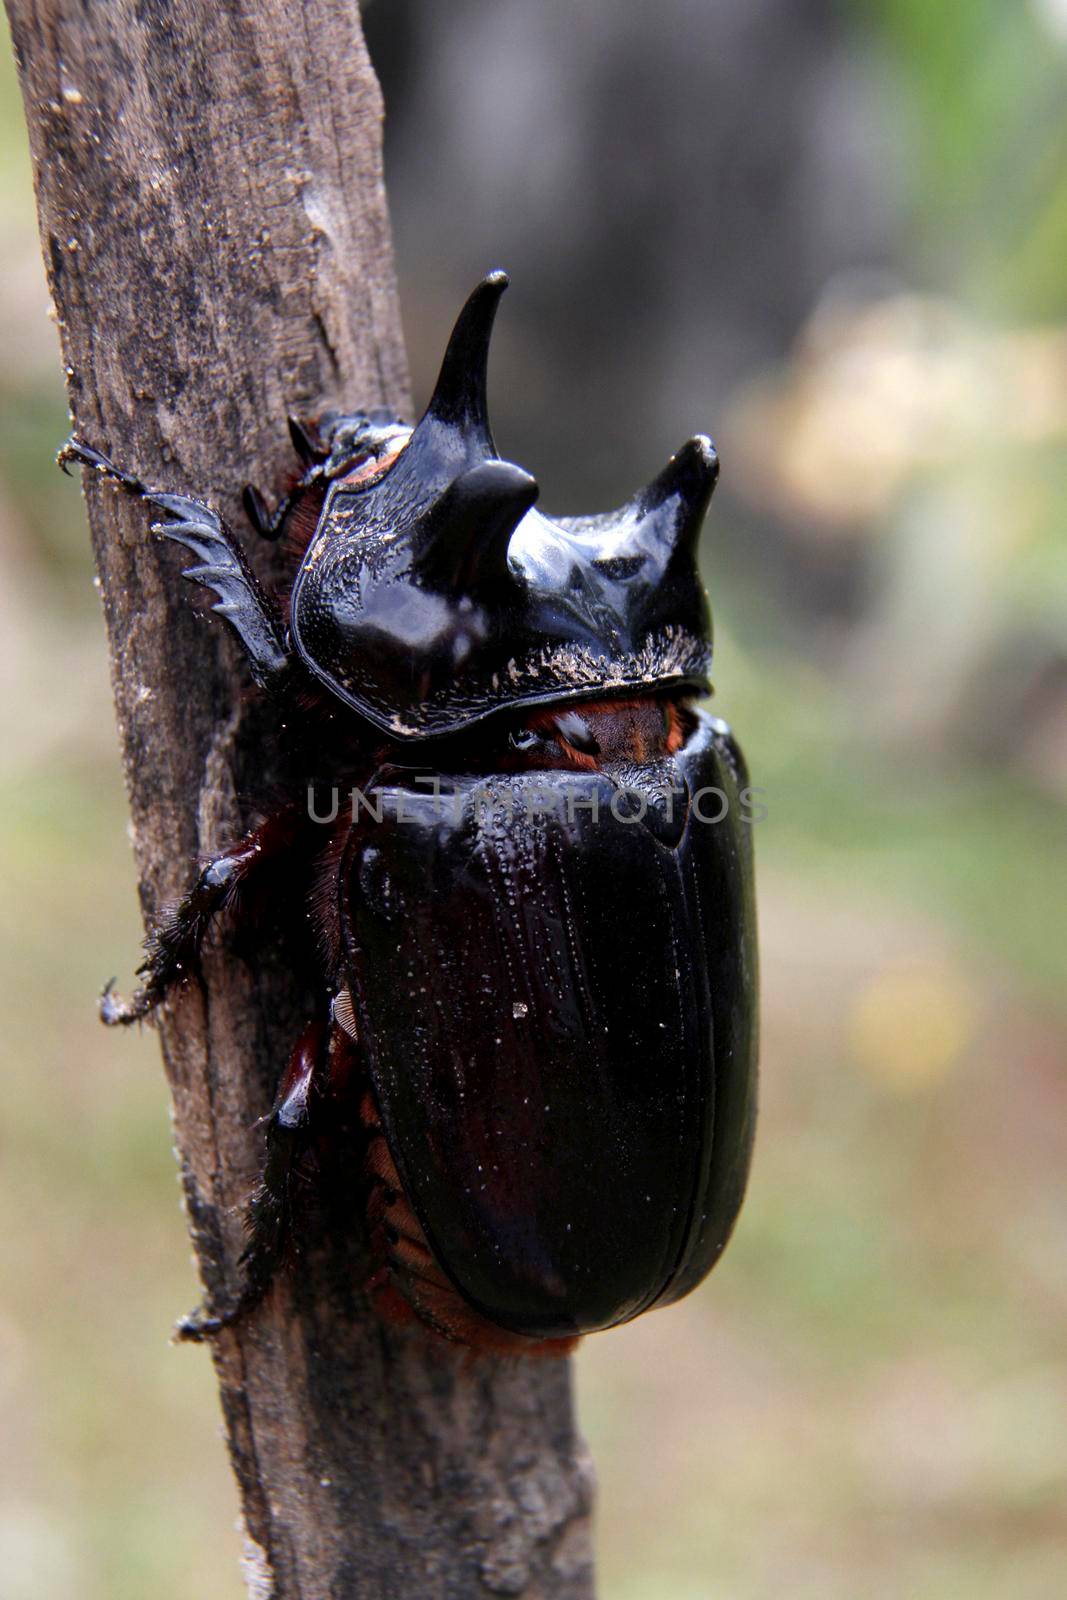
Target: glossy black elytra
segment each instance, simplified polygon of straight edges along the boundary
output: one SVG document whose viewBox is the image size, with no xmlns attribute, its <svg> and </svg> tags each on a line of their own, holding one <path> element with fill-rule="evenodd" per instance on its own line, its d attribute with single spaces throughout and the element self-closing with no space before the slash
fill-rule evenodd
<svg viewBox="0 0 1067 1600">
<path fill-rule="evenodd" d="M 76 437 L 61 452 L 142 497 L 163 515 L 154 530 L 195 554 L 185 576 L 213 591 L 259 682 L 313 745 L 320 714 L 334 730 L 313 805 L 303 792 L 211 865 L 148 940 L 142 987 L 128 1004 L 104 994 L 104 1021 L 127 1024 L 148 1014 L 191 971 L 212 918 L 255 885 L 264 894 L 298 876 L 320 925 L 319 1003 L 285 1070 L 269 1122 L 263 1180 L 251 1203 L 243 1282 L 229 1304 L 185 1322 L 188 1338 L 230 1324 L 267 1292 L 290 1230 L 291 1177 L 309 1150 L 361 1169 L 376 1269 L 368 1287 L 385 1315 L 409 1310 L 448 1339 L 506 1349 L 551 1349 L 679 1298 L 703 1279 L 723 1249 L 744 1196 L 755 1116 L 756 958 L 747 776 L 728 728 L 691 704 L 709 686 L 711 623 L 696 564 L 696 542 L 719 468 L 710 439 L 691 439 L 647 488 L 609 516 L 551 519 L 535 508 L 535 480 L 496 454 L 485 405 L 489 338 L 505 275 L 493 272 L 475 290 L 458 318 L 429 408 L 413 431 L 384 411 L 289 424 L 302 475 L 273 514 L 251 486 L 244 503 L 258 533 L 288 536 L 300 564 L 281 604 L 265 592 L 220 515 L 198 499 L 150 488 Z"/>
</svg>

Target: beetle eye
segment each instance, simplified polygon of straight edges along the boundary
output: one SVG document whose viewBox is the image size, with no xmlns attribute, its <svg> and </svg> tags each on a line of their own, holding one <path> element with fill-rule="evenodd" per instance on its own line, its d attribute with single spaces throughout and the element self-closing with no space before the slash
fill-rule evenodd
<svg viewBox="0 0 1067 1600">
<path fill-rule="evenodd" d="M 600 753 L 600 746 L 584 718 L 574 710 L 558 716 L 555 720 L 555 725 L 561 737 L 576 750 L 584 754 L 594 756 Z"/>
</svg>

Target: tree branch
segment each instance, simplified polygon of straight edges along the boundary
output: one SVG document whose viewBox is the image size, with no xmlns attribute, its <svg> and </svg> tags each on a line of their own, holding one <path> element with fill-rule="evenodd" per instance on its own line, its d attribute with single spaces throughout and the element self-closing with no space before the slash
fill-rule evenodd
<svg viewBox="0 0 1067 1600">
<path fill-rule="evenodd" d="M 43 241 L 78 432 L 157 485 L 210 498 L 240 527 L 239 490 L 247 479 L 277 490 L 288 455 L 285 412 L 313 414 L 328 404 L 407 406 L 381 163 L 381 104 L 353 0 L 224 0 L 7 0 L 29 122 Z M 572 1420 L 567 1362 L 472 1359 L 421 1333 L 379 1325 L 360 1293 L 364 1264 L 354 1237 L 311 1241 L 253 1318 L 218 1340 L 215 1357 L 230 1448 L 243 1502 L 249 1591 L 258 1598 L 527 1596 L 529 1600 L 583 1600 L 593 1592 L 588 1537 L 591 1474 Z M 95 480 L 86 491 L 108 630 L 145 916 L 185 888 L 196 861 L 239 837 L 276 774 L 268 721 L 222 628 L 192 610 L 172 557 L 149 538 L 145 510 Z M 204 959 L 204 977 L 166 1007 L 159 1022 L 191 1230 L 208 1294 L 224 1300 L 242 1245 L 241 1213 L 262 1154 L 261 1118 L 308 1000 L 276 954 L 251 967 L 224 945 Z M 253 557 L 269 583 L 271 556 Z"/>
</svg>

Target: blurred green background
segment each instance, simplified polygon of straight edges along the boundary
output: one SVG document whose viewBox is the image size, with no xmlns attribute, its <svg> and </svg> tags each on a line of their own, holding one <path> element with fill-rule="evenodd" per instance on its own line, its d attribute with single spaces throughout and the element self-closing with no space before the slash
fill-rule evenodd
<svg viewBox="0 0 1067 1600">
<path fill-rule="evenodd" d="M 751 1190 L 733 1246 L 706 1286 L 679 1307 L 586 1342 L 577 1362 L 580 1415 L 598 1462 L 600 1583 L 606 1600 L 1046 1600 L 1067 1592 L 1067 817 L 1067 0 L 883 0 L 850 6 L 765 0 L 666 0 L 647 15 L 518 0 L 378 0 L 366 17 L 390 108 L 388 159 L 404 309 L 418 394 L 424 396 L 450 315 L 480 271 L 501 260 L 514 274 L 493 373 L 500 444 L 576 511 L 621 498 L 698 427 L 719 438 L 725 474 L 704 544 L 717 623 L 717 709 L 737 727 L 770 811 L 757 836 L 764 983 L 762 1118 Z M 7 1060 L 0 1120 L 0 1588 L 2 1600 L 237 1600 L 238 1538 L 208 1356 L 167 1344 L 172 1319 L 196 1301 L 154 1038 L 106 1036 L 93 1019 L 99 981 L 130 970 L 140 935 L 104 649 L 78 486 L 50 468 L 67 419 L 41 266 L 20 107 L 8 52 L 0 57 L 0 552 L 2 974 Z"/>
</svg>

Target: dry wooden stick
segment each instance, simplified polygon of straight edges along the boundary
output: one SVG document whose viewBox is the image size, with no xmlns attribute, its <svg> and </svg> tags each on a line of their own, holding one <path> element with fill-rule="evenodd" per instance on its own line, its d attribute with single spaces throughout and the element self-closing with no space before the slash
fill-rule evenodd
<svg viewBox="0 0 1067 1600">
<path fill-rule="evenodd" d="M 240 526 L 239 489 L 247 479 L 276 490 L 288 453 L 284 416 L 339 403 L 408 405 L 381 164 L 381 96 L 364 48 L 356 0 L 7 0 L 32 143 L 41 229 L 77 430 L 159 486 L 211 497 Z M 480 1595 L 580 1600 L 593 1594 L 589 1545 L 590 1470 L 572 1420 L 568 1363 L 470 1360 L 420 1333 L 381 1327 L 363 1302 L 356 1226 L 352 1240 L 326 1239 L 305 1250 L 256 1315 L 219 1339 L 214 1360 L 246 1524 L 246 1575 L 252 1596 L 310 1600 L 471 1600 Z M 187 885 L 192 863 L 238 837 L 249 820 L 247 796 L 265 793 L 272 775 L 266 721 L 224 629 L 192 611 L 174 566 L 148 536 L 144 509 L 94 481 L 86 493 L 112 654 L 114 687 L 146 917 Z M 290 971 L 277 959 L 251 965 L 223 946 L 159 1021 L 191 1229 L 207 1291 L 223 1298 L 242 1245 L 241 1211 L 261 1154 L 260 1118 L 307 1001 Z"/>
</svg>

